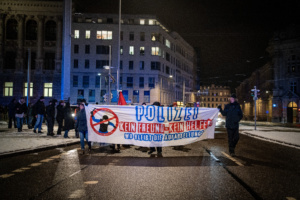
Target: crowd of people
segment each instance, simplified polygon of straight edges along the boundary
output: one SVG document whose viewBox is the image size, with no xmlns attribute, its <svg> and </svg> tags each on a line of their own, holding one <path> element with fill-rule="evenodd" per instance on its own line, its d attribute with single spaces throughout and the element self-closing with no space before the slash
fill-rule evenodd
<svg viewBox="0 0 300 200">
<path fill-rule="evenodd" d="M 44 118 L 47 122 L 47 136 L 54 136 L 54 124 L 56 119 L 58 126 L 56 135 L 59 136 L 64 128 L 64 138 L 69 138 L 68 134 L 70 130 L 75 129 L 76 137 L 80 137 L 80 142 L 82 153 L 83 155 L 85 152 L 85 139 L 88 144 L 88 151 L 91 152 L 91 143 L 88 139 L 88 132 L 86 115 L 85 110 L 86 102 L 84 99 L 79 103 L 79 107 L 75 111 L 76 115 L 73 119 L 70 104 L 71 103 L 62 101 L 61 99 L 56 107 L 57 100 L 53 99 L 49 101 L 49 105 L 45 106 L 44 102 L 45 98 L 41 96 L 38 101 L 34 104 L 29 103 L 27 108 L 24 97 L 22 97 L 18 100 L 14 99 L 5 107 L 1 106 L 1 120 L 7 112 L 8 116 L 8 128 L 12 128 L 12 123 L 18 130 L 18 132 L 22 132 L 22 128 L 24 123 L 28 125 L 28 129 L 33 129 L 33 133 L 42 133 L 42 125 Z M 235 148 L 239 139 L 239 122 L 242 118 L 243 114 L 240 106 L 237 102 L 235 94 L 231 94 L 230 100 L 223 110 L 221 106 L 217 106 L 222 115 L 226 117 L 226 125 L 228 136 L 229 152 L 231 156 L 235 156 Z M 162 147 L 151 147 L 147 154 L 151 154 L 157 150 L 158 156 L 162 156 Z M 177 146 L 173 148 L 177 150 L 182 150 L 184 146 Z M 161 106 L 160 102 L 154 102 L 153 105 L 157 106 Z M 115 150 L 115 144 L 111 144 L 110 146 L 114 152 Z M 140 147 L 135 149 L 144 151 L 145 147 Z M 100 126 L 99 132 L 105 131 L 104 128 Z M 120 151 L 120 144 L 117 144 L 117 151 Z M 176 101 L 170 106 L 177 107 Z M 103 116 L 103 120 L 107 120 L 107 116 Z M 122 146 L 126 147 L 129 145 L 124 145 Z M 146 105 L 146 102 L 141 105 Z"/>
</svg>

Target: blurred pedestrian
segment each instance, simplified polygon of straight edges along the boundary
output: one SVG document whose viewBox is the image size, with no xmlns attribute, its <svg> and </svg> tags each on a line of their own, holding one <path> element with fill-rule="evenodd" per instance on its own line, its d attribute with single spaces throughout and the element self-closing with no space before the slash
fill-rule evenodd
<svg viewBox="0 0 300 200">
<path fill-rule="evenodd" d="M 148 154 L 151 154 L 156 151 L 157 149 L 157 154 L 158 156 L 162 156 L 162 147 L 156 147 L 156 149 L 155 151 L 155 147 L 150 147 L 150 152 L 149 150 Z M 154 102 L 153 105 L 156 106 L 161 106 L 160 102 Z"/>
<path fill-rule="evenodd" d="M 55 101 L 51 100 L 50 102 L 49 100 L 49 104 L 46 108 L 46 112 L 47 128 L 47 135 L 50 136 L 54 136 L 53 130 L 54 128 L 55 112 Z"/>
<path fill-rule="evenodd" d="M 56 108 L 57 108 L 57 112 L 56 119 L 58 123 L 58 125 L 57 136 L 61 136 L 62 126 L 63 128 L 64 112 L 64 102 L 65 101 L 61 100 L 60 99 L 59 104 Z"/>
<path fill-rule="evenodd" d="M 25 103 L 25 98 L 23 97 L 21 97 L 19 101 L 16 104 L 16 112 L 15 116 L 17 121 L 17 124 L 18 132 L 22 132 L 23 121 L 24 117 L 27 112 L 27 107 Z"/>
<path fill-rule="evenodd" d="M 88 133 L 87 122 L 85 110 L 85 105 L 83 101 L 81 104 L 80 102 L 80 109 L 77 115 L 77 117 L 76 128 L 78 129 L 80 136 L 80 141 L 82 153 L 83 155 L 85 152 L 85 145 L 84 140 L 85 138 L 88 143 L 89 150 L 88 148 L 89 153 L 91 150 L 91 142 L 88 141 Z"/>
<path fill-rule="evenodd" d="M 72 116 L 70 104 L 71 103 L 67 102 L 65 107 L 64 110 L 64 121 L 65 119 L 64 128 L 65 132 L 64 134 L 64 138 L 69 138 L 68 136 L 68 132 L 73 129 L 74 129 L 74 120 Z"/>
<path fill-rule="evenodd" d="M 234 157 L 235 155 L 235 148 L 239 140 L 239 122 L 242 118 L 243 117 L 243 113 L 241 109 L 240 105 L 236 100 L 236 94 L 232 93 L 230 99 L 230 103 L 226 105 L 225 106 L 224 110 L 223 111 L 221 105 L 218 106 L 219 111 L 220 111 L 223 116 L 226 116 L 226 125 L 228 136 L 229 151 L 230 155 Z"/>
<path fill-rule="evenodd" d="M 42 125 L 45 113 L 45 107 L 44 100 L 45 100 L 44 96 L 41 96 L 34 106 L 35 107 L 34 111 L 35 109 L 35 115 L 36 121 L 33 132 L 36 133 L 36 129 L 38 129 L 38 133 L 44 133 L 40 130 L 42 129 Z"/>
<path fill-rule="evenodd" d="M 16 112 L 15 114 L 16 110 L 16 104 L 17 102 L 15 98 L 14 97 L 8 105 L 8 113 L 9 119 L 8 128 L 12 128 L 12 122 L 14 122 L 14 127 L 17 128 L 16 120 L 15 116 Z"/>
<path fill-rule="evenodd" d="M 33 120 L 32 112 L 33 108 L 32 107 L 32 103 L 30 103 L 28 104 L 27 115 L 27 123 L 28 129 L 32 129 L 32 118 Z"/>
</svg>

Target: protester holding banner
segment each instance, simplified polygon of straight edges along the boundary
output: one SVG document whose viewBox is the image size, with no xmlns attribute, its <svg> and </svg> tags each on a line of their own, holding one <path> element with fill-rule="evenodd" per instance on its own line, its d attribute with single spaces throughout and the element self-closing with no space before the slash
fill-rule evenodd
<svg viewBox="0 0 300 200">
<path fill-rule="evenodd" d="M 162 155 L 162 147 L 156 147 L 158 155 L 157 153 L 157 155 L 160 156 Z M 149 150 L 148 154 L 153 154 L 151 153 L 155 152 L 155 147 L 150 147 L 150 152 Z M 154 102 L 153 105 L 156 106 L 161 106 L 160 102 Z"/>
<path fill-rule="evenodd" d="M 235 148 L 238 142 L 239 138 L 239 122 L 242 118 L 243 117 L 243 113 L 241 109 L 240 105 L 236 100 L 236 94 L 232 94 L 230 98 L 230 103 L 226 105 L 225 106 L 224 110 L 223 111 L 221 105 L 218 106 L 218 108 L 223 116 L 226 116 L 226 125 L 228 136 L 229 151 L 230 155 L 234 157 L 235 155 Z"/>
<path fill-rule="evenodd" d="M 91 150 L 91 142 L 89 142 L 88 138 L 88 134 L 87 121 L 85 109 L 85 105 L 86 104 L 82 103 L 80 105 L 80 110 L 78 111 L 77 118 L 76 127 L 80 135 L 80 141 L 82 153 L 83 155 L 85 152 L 85 148 L 84 137 L 88 143 L 89 150 L 88 148 L 89 153 Z"/>
</svg>

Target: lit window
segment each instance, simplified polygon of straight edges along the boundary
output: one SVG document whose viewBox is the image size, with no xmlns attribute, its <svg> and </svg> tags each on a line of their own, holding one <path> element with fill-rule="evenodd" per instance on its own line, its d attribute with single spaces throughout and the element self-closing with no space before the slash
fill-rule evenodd
<svg viewBox="0 0 300 200">
<path fill-rule="evenodd" d="M 88 39 L 90 39 L 90 32 L 91 34 L 90 30 L 86 30 L 85 38 Z"/>
<path fill-rule="evenodd" d="M 74 38 L 77 39 L 79 38 L 79 30 L 75 30 L 74 34 Z"/>
<path fill-rule="evenodd" d="M 140 25 L 145 25 L 145 19 L 140 19 Z"/>
<path fill-rule="evenodd" d="M 123 46 L 120 46 L 120 55 L 123 55 Z"/>
<path fill-rule="evenodd" d="M 112 40 L 112 31 L 108 31 L 105 30 L 101 31 L 97 31 L 96 37 L 97 39 L 108 40 Z"/>
<path fill-rule="evenodd" d="M 154 25 L 155 24 L 155 20 L 151 19 L 149 19 L 149 25 Z"/>
<path fill-rule="evenodd" d="M 140 55 L 145 55 L 145 47 L 140 47 Z"/>
<path fill-rule="evenodd" d="M 53 85 L 53 83 L 44 83 L 44 96 L 47 97 L 52 97 Z"/>
<path fill-rule="evenodd" d="M 134 46 L 130 46 L 129 49 L 129 55 L 134 55 Z"/>
<path fill-rule="evenodd" d="M 97 21 L 98 23 L 102 23 L 104 21 L 102 19 L 98 18 Z"/>
<path fill-rule="evenodd" d="M 158 47 L 152 47 L 151 50 L 151 55 L 153 55 L 160 56 L 161 54 L 160 48 Z"/>
<path fill-rule="evenodd" d="M 171 47 L 171 45 L 170 41 L 166 39 L 165 41 L 165 45 L 169 48 Z"/>
<path fill-rule="evenodd" d="M 34 83 L 30 82 L 30 91 L 29 89 L 30 94 L 29 94 L 32 98 L 33 94 L 33 84 Z M 25 82 L 24 85 L 24 95 L 22 96 L 27 96 L 27 82 Z"/>
<path fill-rule="evenodd" d="M 4 87 L 4 96 L 13 96 L 13 82 L 5 82 Z"/>
</svg>

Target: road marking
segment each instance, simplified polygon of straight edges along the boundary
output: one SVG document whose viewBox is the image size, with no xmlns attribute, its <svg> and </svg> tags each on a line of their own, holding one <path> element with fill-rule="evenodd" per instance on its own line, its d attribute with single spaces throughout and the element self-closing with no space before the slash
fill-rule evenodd
<svg viewBox="0 0 300 200">
<path fill-rule="evenodd" d="M 287 200 L 296 200 L 296 198 L 292 197 L 286 197 Z"/>
<path fill-rule="evenodd" d="M 60 158 L 60 155 L 58 155 L 50 157 L 50 159 L 56 159 Z"/>
<path fill-rule="evenodd" d="M 26 170 L 21 169 L 17 169 L 11 172 L 16 173 L 17 173 L 25 171 Z"/>
<path fill-rule="evenodd" d="M 70 194 L 68 198 L 71 199 L 81 198 L 81 197 L 85 196 L 85 190 L 81 189 L 77 190 L 74 191 L 74 192 Z"/>
<path fill-rule="evenodd" d="M 240 166 L 244 166 L 244 165 L 235 159 L 231 156 L 222 151 L 221 153 L 231 160 L 233 161 Z"/>
<path fill-rule="evenodd" d="M 52 161 L 54 159 L 52 159 L 48 158 L 50 159 L 45 159 L 38 162 L 43 162 L 41 163 Z"/>
<path fill-rule="evenodd" d="M 19 168 L 25 171 L 26 170 L 32 169 L 27 167 L 21 167 L 23 168 Z"/>
<path fill-rule="evenodd" d="M 4 174 L 0 176 L 2 178 L 7 178 L 13 176 L 15 174 Z"/>
<path fill-rule="evenodd" d="M 86 181 L 88 182 L 84 182 L 84 184 L 97 184 L 99 182 L 97 181 Z"/>
<path fill-rule="evenodd" d="M 33 163 L 30 165 L 29 166 L 35 167 L 41 165 L 43 163 Z"/>
</svg>

